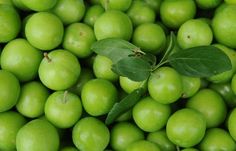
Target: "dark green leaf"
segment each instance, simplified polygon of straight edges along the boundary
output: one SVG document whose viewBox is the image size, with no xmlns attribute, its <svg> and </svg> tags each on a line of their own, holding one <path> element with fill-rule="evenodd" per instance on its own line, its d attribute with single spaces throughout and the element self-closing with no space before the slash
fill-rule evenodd
<svg viewBox="0 0 236 151">
<path fill-rule="evenodd" d="M 117 38 L 108 38 L 96 42 L 92 45 L 91 49 L 98 54 L 101 55 L 105 56 L 111 59 L 113 62 L 114 63 L 118 62 L 121 59 L 127 57 L 131 55 L 134 55 L 134 52 L 137 50 L 141 51 L 139 48 L 132 44 L 127 41 Z"/>
<path fill-rule="evenodd" d="M 142 81 L 147 79 L 150 74 L 152 66 L 151 68 L 151 66 L 147 61 L 137 57 L 127 57 L 118 61 L 117 63 L 113 65 L 112 70 L 115 72 L 119 75 L 127 77 L 132 80 L 135 81 Z"/>
<path fill-rule="evenodd" d="M 145 92 L 146 91 L 142 88 L 140 88 L 135 90 L 129 94 L 123 99 L 118 103 L 115 104 L 112 108 L 108 114 L 105 122 L 107 125 L 112 123 L 115 119 L 125 112 L 127 111 L 135 105 L 140 99 Z"/>
<path fill-rule="evenodd" d="M 145 53 L 145 54 L 140 56 L 140 58 L 150 63 L 151 67 L 152 66 L 156 65 L 157 61 L 156 56 L 150 53 Z"/>
<path fill-rule="evenodd" d="M 168 60 L 172 67 L 173 67 L 179 72 L 184 75 L 190 76 L 201 77 L 207 77 L 215 75 L 231 69 L 232 67 L 231 62 L 229 58 L 224 52 L 217 48 L 213 46 L 198 46 L 200 47 L 196 47 L 183 50 L 177 52 L 169 56 Z"/>
</svg>

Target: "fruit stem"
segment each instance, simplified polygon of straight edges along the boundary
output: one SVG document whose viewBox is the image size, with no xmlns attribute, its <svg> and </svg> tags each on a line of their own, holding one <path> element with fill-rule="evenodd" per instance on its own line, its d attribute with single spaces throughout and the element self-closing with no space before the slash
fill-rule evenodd
<svg viewBox="0 0 236 151">
<path fill-rule="evenodd" d="M 67 101 L 67 96 L 68 92 L 67 89 L 64 93 L 63 98 L 63 103 L 65 104 Z"/>
<path fill-rule="evenodd" d="M 110 0 L 106 0 L 105 3 L 105 10 L 107 10 L 108 9 L 109 1 Z"/>
<path fill-rule="evenodd" d="M 44 52 L 44 57 L 49 61 L 47 62 L 51 62 L 51 60 L 48 55 L 48 53 Z"/>
<path fill-rule="evenodd" d="M 180 151 L 180 147 L 178 146 L 176 146 L 177 151 Z"/>
</svg>

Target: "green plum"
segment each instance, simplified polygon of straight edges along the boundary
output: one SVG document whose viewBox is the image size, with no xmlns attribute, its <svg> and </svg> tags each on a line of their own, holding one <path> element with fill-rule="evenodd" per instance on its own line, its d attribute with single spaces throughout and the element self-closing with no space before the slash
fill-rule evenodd
<svg viewBox="0 0 236 151">
<path fill-rule="evenodd" d="M 32 10 L 37 11 L 46 11 L 54 7 L 57 2 L 57 0 L 20 0 L 26 7 Z"/>
<path fill-rule="evenodd" d="M 201 85 L 201 81 L 200 78 L 194 77 L 192 77 L 181 75 L 183 87 L 183 91 L 182 98 L 187 98 L 191 97 L 199 90 Z"/>
<path fill-rule="evenodd" d="M 145 140 L 140 140 L 138 141 L 137 141 L 128 146 L 125 151 L 161 151 L 161 150 L 158 145 L 152 142 Z"/>
<path fill-rule="evenodd" d="M 132 2 L 132 0 L 100 0 L 101 5 L 107 10 L 118 10 L 123 11 L 125 12 L 130 6 Z"/>
<path fill-rule="evenodd" d="M 87 10 L 84 16 L 83 22 L 91 26 L 92 28 L 94 25 L 94 24 L 96 21 L 100 16 L 100 15 L 104 13 L 105 9 L 100 5 L 93 5 L 88 8 L 87 9 Z"/>
</svg>

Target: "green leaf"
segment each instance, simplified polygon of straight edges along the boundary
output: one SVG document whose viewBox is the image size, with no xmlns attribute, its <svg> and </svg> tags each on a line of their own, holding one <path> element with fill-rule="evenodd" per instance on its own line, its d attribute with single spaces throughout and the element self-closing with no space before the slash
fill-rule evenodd
<svg viewBox="0 0 236 151">
<path fill-rule="evenodd" d="M 150 53 L 145 53 L 145 54 L 140 56 L 140 58 L 148 62 L 151 66 L 155 66 L 157 62 L 157 60 L 156 56 Z"/>
<path fill-rule="evenodd" d="M 112 66 L 112 70 L 118 74 L 118 75 L 127 77 L 132 80 L 135 81 L 142 81 L 146 80 L 149 76 L 152 68 L 151 64 L 145 60 L 142 59 L 137 57 L 127 57 L 120 60 L 115 64 Z"/>
<path fill-rule="evenodd" d="M 145 92 L 145 89 L 143 88 L 139 88 L 135 90 L 129 94 L 118 103 L 114 104 L 114 105 L 108 114 L 106 119 L 105 122 L 108 126 L 110 124 L 117 118 L 122 114 L 127 111 L 135 105 L 140 99 Z"/>
<path fill-rule="evenodd" d="M 231 62 L 229 58 L 224 52 L 217 48 L 213 46 L 199 46 L 197 47 L 191 48 L 179 51 L 169 56 L 168 60 L 171 66 L 175 68 L 178 72 L 184 75 L 198 77 L 209 77 L 223 72 L 232 69 L 232 67 Z"/>
<path fill-rule="evenodd" d="M 108 38 L 96 42 L 92 45 L 91 49 L 98 54 L 101 55 L 105 56 L 111 59 L 114 64 L 123 58 L 130 56 L 135 54 L 135 51 L 140 51 L 141 53 L 141 50 L 137 47 L 131 43 L 122 39 L 116 38 Z"/>
</svg>

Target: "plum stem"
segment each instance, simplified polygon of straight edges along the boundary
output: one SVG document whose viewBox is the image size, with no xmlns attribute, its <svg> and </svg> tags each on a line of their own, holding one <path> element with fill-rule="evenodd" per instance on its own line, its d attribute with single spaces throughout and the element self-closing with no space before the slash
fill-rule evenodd
<svg viewBox="0 0 236 151">
<path fill-rule="evenodd" d="M 49 58 L 48 53 L 44 52 L 44 57 L 48 60 L 46 61 L 51 62 L 51 58 Z"/>
<path fill-rule="evenodd" d="M 64 93 L 63 98 L 63 103 L 65 104 L 67 101 L 67 96 L 68 92 L 67 89 Z"/>
</svg>

